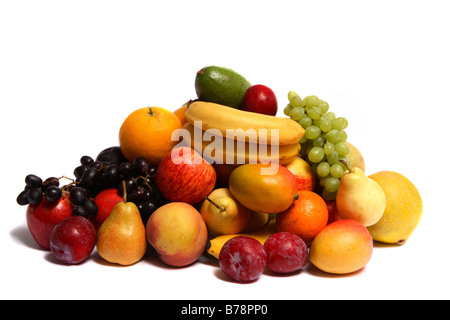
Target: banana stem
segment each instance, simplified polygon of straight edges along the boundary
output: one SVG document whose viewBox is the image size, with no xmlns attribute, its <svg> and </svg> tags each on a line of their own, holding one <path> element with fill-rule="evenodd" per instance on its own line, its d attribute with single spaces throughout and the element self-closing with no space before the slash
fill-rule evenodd
<svg viewBox="0 0 450 320">
<path fill-rule="evenodd" d="M 210 199 L 206 196 L 205 199 L 206 200 L 210 202 L 212 204 L 219 210 L 222 212 L 225 211 L 225 208 L 220 206 L 216 203 Z"/>
</svg>

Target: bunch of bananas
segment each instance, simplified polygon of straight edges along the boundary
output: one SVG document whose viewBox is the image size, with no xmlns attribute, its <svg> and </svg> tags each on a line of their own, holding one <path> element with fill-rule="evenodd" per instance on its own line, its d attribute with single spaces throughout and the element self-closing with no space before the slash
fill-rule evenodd
<svg viewBox="0 0 450 320">
<path fill-rule="evenodd" d="M 289 118 L 279 117 L 244 111 L 219 104 L 201 101 L 189 102 L 185 115 L 187 122 L 184 127 L 187 136 L 183 139 L 191 142 L 191 146 L 205 157 L 218 162 L 232 164 L 240 164 L 264 162 L 277 162 L 281 165 L 291 162 L 300 152 L 300 140 L 303 136 L 305 131 L 298 123 Z"/>
</svg>

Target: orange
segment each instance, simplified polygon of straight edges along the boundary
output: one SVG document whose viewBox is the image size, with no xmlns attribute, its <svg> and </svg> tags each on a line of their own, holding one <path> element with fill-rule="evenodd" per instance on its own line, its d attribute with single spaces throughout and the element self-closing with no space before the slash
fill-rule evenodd
<svg viewBox="0 0 450 320">
<path fill-rule="evenodd" d="M 152 164 L 157 165 L 165 155 L 179 142 L 171 140 L 172 132 L 177 129 L 181 128 L 181 123 L 177 116 L 172 112 L 163 108 L 157 107 L 147 107 L 135 110 L 126 118 L 121 127 L 119 133 L 119 142 L 121 150 L 127 160 L 131 162 L 138 157 L 144 157 Z"/>
<path fill-rule="evenodd" d="M 186 102 L 183 106 L 174 111 L 174 114 L 177 116 L 180 121 L 183 126 L 187 121 L 185 117 L 185 113 L 187 109 L 187 104 Z"/>
<path fill-rule="evenodd" d="M 296 234 L 303 239 L 306 244 L 310 244 L 314 238 L 328 223 L 328 209 L 325 201 L 319 194 L 307 190 L 303 190 L 298 192 L 299 197 L 290 208 L 276 216 L 276 224 L 278 232 L 288 232 Z"/>
</svg>

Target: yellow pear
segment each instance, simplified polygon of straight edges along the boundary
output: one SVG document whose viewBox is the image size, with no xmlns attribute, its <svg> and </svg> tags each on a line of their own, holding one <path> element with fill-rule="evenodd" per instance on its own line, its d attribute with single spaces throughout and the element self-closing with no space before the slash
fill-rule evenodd
<svg viewBox="0 0 450 320">
<path fill-rule="evenodd" d="M 146 228 L 143 223 L 137 206 L 131 202 L 126 202 L 126 193 L 124 193 L 124 202 L 120 202 L 114 207 L 109 216 L 100 227 L 97 236 L 97 251 L 102 258 L 111 263 L 116 263 L 122 265 L 130 265 L 135 263 L 142 259 L 146 252 L 147 248 Z"/>
<path fill-rule="evenodd" d="M 344 143 L 346 143 L 349 149 L 349 154 L 345 157 L 349 158 L 351 166 L 360 168 L 364 173 L 365 171 L 365 162 L 364 158 L 359 150 L 353 145 L 349 142 L 347 141 Z"/>
<path fill-rule="evenodd" d="M 367 227 L 372 225 L 378 222 L 382 216 L 386 207 L 386 197 L 382 188 L 377 182 L 371 179 L 358 167 L 353 168 L 351 167 L 343 161 L 349 170 L 345 172 L 341 178 L 339 188 L 336 197 L 336 204 L 339 214 L 342 219 L 352 219 L 357 221 Z"/>
<path fill-rule="evenodd" d="M 370 175 L 370 178 L 376 181 L 383 189 L 386 195 L 387 203 L 385 211 L 381 219 L 374 225 L 368 228 L 374 240 L 385 243 L 403 245 L 411 235 L 420 222 L 423 214 L 423 203 L 419 192 L 412 182 L 402 175 L 398 173 L 390 171 L 382 171 Z"/>
</svg>

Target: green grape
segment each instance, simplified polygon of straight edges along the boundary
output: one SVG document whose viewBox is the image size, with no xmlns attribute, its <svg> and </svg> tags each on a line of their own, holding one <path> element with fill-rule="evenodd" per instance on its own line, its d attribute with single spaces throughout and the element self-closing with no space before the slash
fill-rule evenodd
<svg viewBox="0 0 450 320">
<path fill-rule="evenodd" d="M 339 156 L 343 156 L 348 154 L 349 153 L 349 149 L 348 145 L 344 142 L 339 142 L 335 144 L 335 149 Z"/>
<path fill-rule="evenodd" d="M 336 115 L 332 112 L 328 112 L 324 114 L 324 118 L 330 121 L 333 121 L 336 117 Z"/>
<path fill-rule="evenodd" d="M 325 134 L 325 138 L 326 140 L 336 144 L 337 143 L 340 141 L 341 136 L 340 131 L 336 129 L 332 129 Z"/>
<path fill-rule="evenodd" d="M 339 117 L 332 120 L 332 125 L 333 129 L 341 130 L 345 129 L 348 125 L 348 121 L 344 118 L 343 117 Z"/>
<path fill-rule="evenodd" d="M 288 94 L 288 100 L 291 101 L 292 101 L 294 97 L 300 97 L 296 92 L 292 91 L 291 90 Z"/>
<path fill-rule="evenodd" d="M 305 109 L 301 107 L 293 107 L 292 105 L 292 108 L 289 113 L 290 118 L 297 121 L 302 119 L 305 113 Z"/>
<path fill-rule="evenodd" d="M 328 155 L 332 154 L 335 150 L 335 145 L 332 143 L 328 141 L 323 145 L 325 146 L 323 146 L 325 154 Z"/>
<path fill-rule="evenodd" d="M 320 120 L 320 125 L 319 125 L 321 130 L 326 133 L 327 132 L 331 130 L 332 128 L 332 124 L 330 120 L 322 118 L 321 122 Z"/>
<path fill-rule="evenodd" d="M 320 162 L 324 157 L 325 156 L 324 151 L 324 149 L 319 147 L 312 147 L 308 152 L 308 158 L 311 162 L 316 163 Z"/>
<path fill-rule="evenodd" d="M 303 101 L 303 105 L 306 107 L 314 107 L 318 105 L 320 100 L 317 96 L 312 95 L 310 96 L 305 97 Z"/>
<path fill-rule="evenodd" d="M 329 104 L 326 102 L 322 100 L 320 100 L 318 104 L 318 107 L 323 111 L 321 112 L 326 113 L 329 109 Z"/>
<path fill-rule="evenodd" d="M 342 130 L 340 132 L 341 135 L 340 142 L 344 142 L 347 141 L 347 136 L 348 138 L 346 131 Z"/>
<path fill-rule="evenodd" d="M 311 125 L 305 129 L 305 135 L 308 139 L 312 140 L 316 139 L 321 136 L 321 132 L 320 128 L 314 125 Z"/>
<path fill-rule="evenodd" d="M 289 103 L 284 109 L 284 111 L 283 111 L 286 116 L 290 116 L 290 112 L 292 109 L 293 108 L 291 104 Z"/>
<path fill-rule="evenodd" d="M 335 151 L 334 150 L 331 154 L 327 155 L 326 156 L 327 160 L 330 164 L 331 165 L 336 164 L 339 158 L 339 157 L 338 153 Z"/>
<path fill-rule="evenodd" d="M 341 164 L 338 162 L 330 167 L 329 173 L 330 173 L 332 177 L 339 179 L 343 175 L 344 171 L 344 170 Z"/>
<path fill-rule="evenodd" d="M 335 200 L 341 177 L 348 169 L 340 160 L 350 163 L 346 157 L 349 152 L 349 148 L 347 144 L 347 134 L 344 130 L 348 125 L 347 119 L 343 117 L 337 117 L 334 112 L 329 111 L 330 107 L 328 103 L 313 95 L 306 96 L 302 99 L 295 91 L 289 91 L 288 96 L 289 103 L 285 108 L 284 113 L 297 122 L 305 129 L 305 133 L 300 140 L 301 147 L 300 156 L 306 160 L 310 165 L 320 184 L 322 197 L 326 200 Z"/>
<path fill-rule="evenodd" d="M 303 145 L 305 143 L 309 140 L 308 139 L 305 135 L 303 135 L 299 142 Z"/>
<path fill-rule="evenodd" d="M 290 99 L 290 103 L 294 108 L 298 107 L 302 107 L 302 101 L 301 97 L 297 95 L 298 96 L 293 96 L 291 100 Z"/>
<path fill-rule="evenodd" d="M 321 119 L 323 114 L 320 108 L 318 107 L 314 107 L 314 106 L 312 107 L 306 107 L 306 111 L 308 116 L 312 119 L 317 120 Z"/>
<path fill-rule="evenodd" d="M 330 168 L 331 168 L 329 163 L 327 162 L 322 162 L 318 164 L 316 170 L 317 174 L 321 177 L 327 177 L 330 173 Z"/>
<path fill-rule="evenodd" d="M 339 187 L 340 181 L 338 178 L 330 177 L 329 177 L 326 182 L 324 186 L 327 191 L 330 192 L 335 192 L 337 191 Z"/>
<path fill-rule="evenodd" d="M 306 128 L 312 125 L 312 120 L 308 115 L 304 115 L 300 120 L 298 123 L 304 128 Z"/>
<path fill-rule="evenodd" d="M 325 141 L 324 137 L 323 136 L 319 136 L 319 137 L 313 140 L 313 145 L 319 147 L 324 147 Z"/>
</svg>

